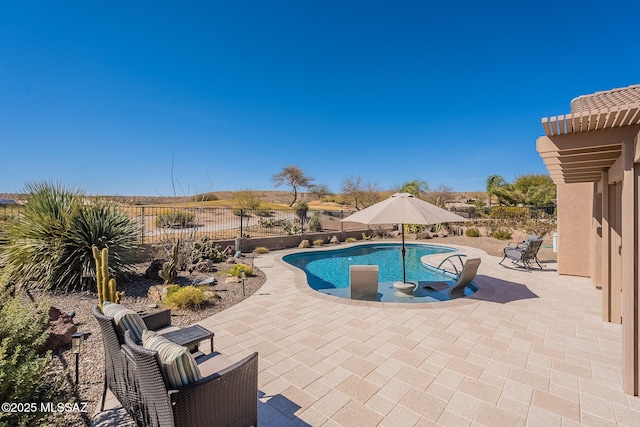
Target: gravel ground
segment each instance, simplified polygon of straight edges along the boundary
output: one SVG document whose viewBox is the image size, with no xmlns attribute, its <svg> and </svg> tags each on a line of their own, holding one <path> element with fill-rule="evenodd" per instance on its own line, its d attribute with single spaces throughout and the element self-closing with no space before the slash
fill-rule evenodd
<svg viewBox="0 0 640 427">
<path fill-rule="evenodd" d="M 98 324 L 90 313 L 97 302 L 97 295 L 93 292 L 67 294 L 31 293 L 35 299 L 45 299 L 52 305 L 65 312 L 75 311 L 74 321 L 80 331 L 88 334 L 83 346 L 80 358 L 80 379 L 78 388 L 74 388 L 75 372 L 75 356 L 68 348 L 58 350 L 53 356 L 49 375 L 65 375 L 65 389 L 75 402 L 87 402 L 87 413 L 65 414 L 64 419 L 51 420 L 52 424 L 68 427 L 86 426 L 96 409 L 101 396 L 104 365 L 103 347 Z M 219 280 L 214 289 L 221 298 L 213 305 L 204 307 L 199 310 L 172 310 L 172 324 L 181 327 L 187 326 L 236 304 L 255 292 L 265 282 L 265 274 L 258 269 L 254 269 L 255 276 L 245 279 L 245 296 L 240 283 L 225 283 L 225 278 L 230 276 L 223 271 L 231 268 L 229 264 L 222 263 L 216 265 L 219 271 L 215 273 L 181 272 L 176 282 L 185 285 L 198 282 L 213 276 Z M 149 306 L 154 303 L 146 297 L 149 287 L 159 283 L 143 277 L 148 263 L 136 265 L 136 275 L 129 283 L 118 283 L 118 289 L 125 291 L 124 305 L 137 311 L 150 312 L 157 310 Z M 436 238 L 419 242 L 442 244 L 452 244 L 479 248 L 491 255 L 501 256 L 502 249 L 509 243 L 489 237 L 450 236 L 445 238 Z M 540 260 L 545 263 L 555 263 L 556 257 L 550 248 L 543 247 L 539 253 Z M 252 259 L 249 255 L 241 261 L 252 266 Z M 544 245 L 549 246 L 552 242 L 546 238 Z M 413 241 L 409 236 L 408 241 Z"/>
</svg>

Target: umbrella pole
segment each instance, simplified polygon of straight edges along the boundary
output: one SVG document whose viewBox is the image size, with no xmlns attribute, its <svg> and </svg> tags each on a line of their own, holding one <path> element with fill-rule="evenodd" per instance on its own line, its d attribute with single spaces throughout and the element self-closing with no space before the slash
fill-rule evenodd
<svg viewBox="0 0 640 427">
<path fill-rule="evenodd" d="M 403 283 L 406 283 L 406 275 L 405 256 L 406 252 L 405 247 L 405 239 L 404 228 L 404 224 L 401 224 L 402 245 L 402 256 L 403 276 Z"/>
</svg>

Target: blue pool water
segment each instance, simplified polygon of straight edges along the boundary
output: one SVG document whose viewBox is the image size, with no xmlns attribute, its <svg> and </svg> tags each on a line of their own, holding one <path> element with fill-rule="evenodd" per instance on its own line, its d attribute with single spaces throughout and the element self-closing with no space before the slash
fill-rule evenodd
<svg viewBox="0 0 640 427">
<path fill-rule="evenodd" d="M 400 244 L 365 244 L 347 248 L 324 251 L 310 251 L 287 255 L 282 259 L 288 263 L 299 268 L 305 272 L 309 286 L 315 290 L 326 294 L 350 299 L 349 270 L 349 265 L 379 265 L 379 273 L 378 300 L 386 302 L 432 302 L 452 299 L 446 291 L 428 290 L 421 287 L 428 282 L 439 281 L 448 281 L 451 286 L 454 278 L 435 270 L 426 268 L 419 259 L 425 255 L 439 253 L 454 252 L 454 249 L 418 244 L 406 244 L 406 275 L 407 281 L 418 282 L 419 288 L 412 297 L 397 291 L 393 286 L 393 282 L 402 280 L 402 257 Z M 470 285 L 465 291 L 466 296 L 473 293 L 478 289 Z"/>
</svg>

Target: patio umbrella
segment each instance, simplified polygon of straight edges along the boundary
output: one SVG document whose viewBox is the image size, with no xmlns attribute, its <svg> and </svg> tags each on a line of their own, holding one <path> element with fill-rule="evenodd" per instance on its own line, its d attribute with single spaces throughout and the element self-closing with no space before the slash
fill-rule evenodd
<svg viewBox="0 0 640 427">
<path fill-rule="evenodd" d="M 374 224 L 401 224 L 402 246 L 403 283 L 406 283 L 405 251 L 404 224 L 415 224 L 430 225 L 434 224 L 467 221 L 467 219 L 463 217 L 424 201 L 416 197 L 409 193 L 396 193 L 389 198 L 353 214 L 341 221 L 357 222 L 369 225 Z"/>
</svg>

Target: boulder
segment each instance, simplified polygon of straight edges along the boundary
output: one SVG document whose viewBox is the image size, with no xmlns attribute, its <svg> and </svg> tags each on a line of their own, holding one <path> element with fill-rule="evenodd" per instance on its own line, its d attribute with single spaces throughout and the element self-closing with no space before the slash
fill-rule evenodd
<svg viewBox="0 0 640 427">
<path fill-rule="evenodd" d="M 228 264 L 235 264 L 236 262 L 236 258 L 232 257 L 231 257 L 226 260 L 227 265 Z"/>
<path fill-rule="evenodd" d="M 217 270 L 215 263 L 211 260 L 207 259 L 199 262 L 194 266 L 194 269 L 199 272 L 207 273 L 212 272 L 216 272 Z"/>
<path fill-rule="evenodd" d="M 44 352 L 50 350 L 54 351 L 60 348 L 71 344 L 72 336 L 77 330 L 77 326 L 73 324 L 73 318 L 54 307 L 50 307 L 49 312 L 49 324 L 50 334 L 41 351 Z"/>
<path fill-rule="evenodd" d="M 311 246 L 309 240 L 302 240 L 299 245 L 298 248 L 310 248 Z"/>
<path fill-rule="evenodd" d="M 337 236 L 333 236 L 330 240 L 330 243 L 333 244 L 338 244 L 339 242 L 339 238 L 338 240 Z"/>
<path fill-rule="evenodd" d="M 168 287 L 173 285 L 168 284 L 166 285 L 157 285 L 149 287 L 148 292 L 148 298 L 152 300 L 152 301 L 161 302 L 166 298 L 167 292 Z"/>
<path fill-rule="evenodd" d="M 146 269 L 145 273 L 145 277 L 149 279 L 156 280 L 163 280 L 158 274 L 160 270 L 162 270 L 165 260 L 163 259 L 156 259 L 151 262 L 150 266 Z"/>
</svg>

